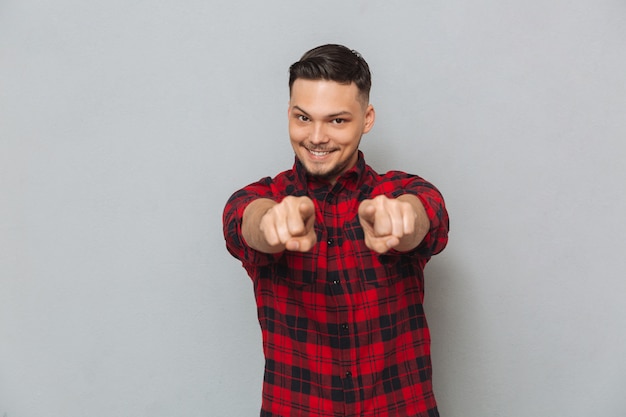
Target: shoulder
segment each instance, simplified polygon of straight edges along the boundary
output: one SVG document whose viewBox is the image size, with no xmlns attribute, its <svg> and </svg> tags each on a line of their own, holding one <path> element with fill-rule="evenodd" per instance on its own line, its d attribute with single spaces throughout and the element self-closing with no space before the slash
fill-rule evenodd
<svg viewBox="0 0 626 417">
<path fill-rule="evenodd" d="M 276 198 L 283 195 L 296 186 L 295 183 L 296 176 L 294 170 L 287 170 L 282 172 L 281 172 L 273 177 L 267 176 L 247 185 L 233 193 L 229 199 L 229 203 L 236 201 L 247 201 L 258 198 Z"/>
<path fill-rule="evenodd" d="M 419 176 L 402 171 L 398 170 L 391 170 L 385 173 L 379 173 L 370 166 L 369 164 L 365 163 L 364 166 L 364 174 L 366 178 L 366 181 L 375 186 L 380 184 L 392 182 L 397 181 L 403 181 L 420 178 Z"/>
<path fill-rule="evenodd" d="M 418 175 L 397 170 L 393 170 L 382 174 L 373 173 L 370 177 L 373 186 L 377 194 L 384 194 L 397 196 L 411 190 L 416 190 L 425 188 L 434 188 L 432 184 Z"/>
</svg>

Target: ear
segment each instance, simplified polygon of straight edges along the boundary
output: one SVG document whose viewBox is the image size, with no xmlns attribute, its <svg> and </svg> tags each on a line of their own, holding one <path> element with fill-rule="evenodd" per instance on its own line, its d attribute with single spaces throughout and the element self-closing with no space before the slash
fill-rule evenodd
<svg viewBox="0 0 626 417">
<path fill-rule="evenodd" d="M 365 112 L 364 124 L 363 133 L 367 133 L 371 130 L 374 125 L 375 121 L 375 112 L 374 107 L 370 104 L 369 104 Z"/>
</svg>

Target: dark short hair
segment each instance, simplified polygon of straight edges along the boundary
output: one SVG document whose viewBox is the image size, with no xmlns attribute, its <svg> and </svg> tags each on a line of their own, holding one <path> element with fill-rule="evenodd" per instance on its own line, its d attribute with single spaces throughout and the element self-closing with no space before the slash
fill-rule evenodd
<svg viewBox="0 0 626 417">
<path fill-rule="evenodd" d="M 312 49 L 304 54 L 299 61 L 291 65 L 289 69 L 289 86 L 290 94 L 294 81 L 299 78 L 310 80 L 325 80 L 334 81 L 343 84 L 350 84 L 354 82 L 366 104 L 369 102 L 369 94 L 371 86 L 371 75 L 368 64 L 358 52 L 350 49 L 342 45 L 332 44 L 327 44 Z"/>
</svg>

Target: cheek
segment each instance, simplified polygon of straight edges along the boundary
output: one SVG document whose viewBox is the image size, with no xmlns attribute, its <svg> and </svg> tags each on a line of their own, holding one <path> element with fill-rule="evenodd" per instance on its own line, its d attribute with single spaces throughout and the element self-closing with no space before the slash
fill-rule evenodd
<svg viewBox="0 0 626 417">
<path fill-rule="evenodd" d="M 306 138 L 307 137 L 307 133 L 306 129 L 298 126 L 294 124 L 290 124 L 289 127 L 289 134 L 291 139 L 295 141 L 300 141 Z"/>
<path fill-rule="evenodd" d="M 336 135 L 336 142 L 340 143 L 345 146 L 348 147 L 355 145 L 354 146 L 358 145 L 359 137 L 360 137 L 357 133 L 356 131 L 350 130 L 348 131 L 343 131 L 340 133 Z"/>
</svg>

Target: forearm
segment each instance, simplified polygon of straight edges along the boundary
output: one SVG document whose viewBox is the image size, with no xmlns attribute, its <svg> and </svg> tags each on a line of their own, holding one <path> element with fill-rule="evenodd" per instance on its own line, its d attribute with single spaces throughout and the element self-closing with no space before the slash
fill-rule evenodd
<svg viewBox="0 0 626 417">
<path fill-rule="evenodd" d="M 413 233 L 407 235 L 401 238 L 399 244 L 394 249 L 401 252 L 409 251 L 417 247 L 428 233 L 430 229 L 430 222 L 425 209 L 422 203 L 418 197 L 412 194 L 405 194 L 396 198 L 400 201 L 406 202 L 410 204 L 415 214 L 415 225 Z"/>
<path fill-rule="evenodd" d="M 242 226 L 242 234 L 245 241 L 250 247 L 264 253 L 278 253 L 284 251 L 285 246 L 281 244 L 277 245 L 270 245 L 265 238 L 260 226 L 263 216 L 273 207 L 278 203 L 270 199 L 260 198 L 249 203 L 243 213 Z"/>
</svg>

